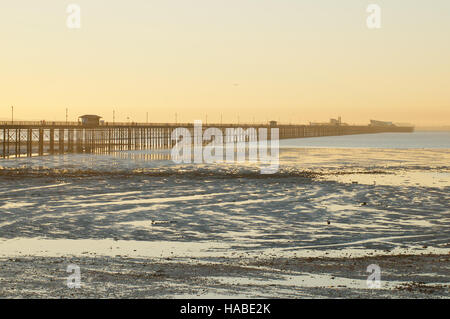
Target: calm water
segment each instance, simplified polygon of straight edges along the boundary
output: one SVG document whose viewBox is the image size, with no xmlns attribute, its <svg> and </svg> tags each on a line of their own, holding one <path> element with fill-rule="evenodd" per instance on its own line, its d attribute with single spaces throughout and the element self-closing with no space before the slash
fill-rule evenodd
<svg viewBox="0 0 450 319">
<path fill-rule="evenodd" d="M 390 133 L 372 134 L 320 137 L 297 139 L 284 140 L 280 141 L 280 147 L 307 148 L 366 148 L 389 149 L 450 149 L 450 132 L 415 132 L 413 133 Z"/>
<path fill-rule="evenodd" d="M 427 171 L 431 170 L 446 174 L 450 173 L 450 132 L 416 132 L 414 133 L 392 133 L 323 137 L 284 140 L 280 140 L 280 171 L 287 173 L 300 170 L 342 172 L 388 170 L 393 173 L 403 170 Z M 171 174 L 184 175 L 188 178 L 190 174 L 198 172 L 202 173 L 222 175 L 232 174 L 238 171 L 250 172 L 260 175 L 259 166 L 246 163 L 185 164 L 177 165 L 171 159 L 169 150 L 143 150 L 141 151 L 124 151 L 108 155 L 74 154 L 0 160 L 0 172 L 10 169 L 31 169 L 35 172 L 43 171 L 45 174 L 54 169 L 64 172 L 83 172 L 87 170 L 91 171 L 112 173 L 119 172 L 151 171 L 157 174 Z"/>
</svg>

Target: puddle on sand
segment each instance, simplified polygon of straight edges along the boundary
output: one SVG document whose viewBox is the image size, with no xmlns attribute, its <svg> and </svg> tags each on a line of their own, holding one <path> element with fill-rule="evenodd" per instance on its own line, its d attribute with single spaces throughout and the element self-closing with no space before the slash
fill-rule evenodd
<svg viewBox="0 0 450 319">
<path fill-rule="evenodd" d="M 10 202 L 7 203 L 0 206 L 0 209 L 13 209 L 25 207 L 30 206 L 36 205 L 34 204 L 36 203 L 18 202 L 14 202 L 16 203 Z"/>
<path fill-rule="evenodd" d="M 102 239 L 98 240 L 84 239 L 77 240 L 65 239 L 23 238 L 15 238 L 17 239 L 0 240 L 0 257 L 25 256 L 37 256 L 48 257 L 71 256 L 82 256 L 95 255 L 115 257 L 116 256 L 139 257 L 155 258 L 168 257 L 222 257 L 226 251 L 231 249 L 231 245 L 214 242 L 181 242 L 159 241 L 150 242 L 146 241 L 122 240 L 118 241 L 111 239 Z"/>
<path fill-rule="evenodd" d="M 392 174 L 365 174 L 331 175 L 327 175 L 323 178 L 326 180 L 331 180 L 347 184 L 356 183 L 358 184 L 380 186 L 410 186 L 433 187 L 450 187 L 450 173 L 444 172 L 430 172 L 404 171 L 400 171 Z"/>
<path fill-rule="evenodd" d="M 208 279 L 217 281 L 223 284 L 232 285 L 243 285 L 266 286 L 276 285 L 277 286 L 284 286 L 292 288 L 298 287 L 307 288 L 321 287 L 332 288 L 369 289 L 366 279 L 353 279 L 328 275 L 305 273 L 300 273 L 302 274 L 281 275 L 276 279 L 271 279 L 263 278 L 263 279 L 239 277 L 208 277 Z M 406 282 L 394 281 L 381 281 L 381 289 L 390 289 Z"/>
<path fill-rule="evenodd" d="M 35 238 L 16 238 L 0 240 L 0 257 L 34 256 L 47 257 L 76 256 L 86 257 L 91 256 L 125 257 L 134 258 L 165 258 L 169 257 L 178 258 L 267 258 L 275 257 L 282 258 L 325 257 L 340 258 L 373 256 L 378 255 L 422 254 L 426 253 L 441 254 L 448 254 L 450 249 L 430 247 L 424 248 L 417 246 L 405 248 L 398 248 L 388 251 L 376 251 L 368 249 L 343 247 L 342 249 L 331 249 L 321 250 L 316 249 L 321 247 L 271 248 L 261 249 L 254 245 L 232 242 L 205 241 L 187 242 L 163 241 L 145 241 L 102 239 L 97 240 L 91 239 L 57 239 Z"/>
</svg>

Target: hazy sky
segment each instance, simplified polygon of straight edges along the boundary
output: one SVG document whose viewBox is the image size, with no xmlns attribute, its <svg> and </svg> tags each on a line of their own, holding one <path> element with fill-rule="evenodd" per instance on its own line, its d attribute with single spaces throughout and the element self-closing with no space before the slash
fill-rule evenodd
<svg viewBox="0 0 450 319">
<path fill-rule="evenodd" d="M 205 120 L 207 113 L 209 122 L 219 122 L 221 113 L 225 122 L 248 122 L 273 119 L 288 122 L 326 121 L 331 117 L 341 116 L 348 123 L 367 123 L 369 119 L 391 120 L 426 125 L 450 124 L 450 0 L 397 0 L 393 1 L 331 0 L 111 0 L 15 0 L 0 2 L 0 118 L 10 118 L 12 104 L 15 109 L 15 119 L 65 120 L 65 107 L 69 107 L 70 121 L 83 114 L 99 114 L 109 122 L 112 118 L 112 109 L 116 110 L 116 121 L 125 121 L 127 117 L 135 121 L 145 121 L 147 111 L 151 122 L 173 121 L 177 112 L 179 121 Z M 382 29 L 368 30 L 366 8 L 372 2 L 382 7 Z M 71 2 L 81 5 L 82 29 L 68 29 L 66 8 Z"/>
</svg>

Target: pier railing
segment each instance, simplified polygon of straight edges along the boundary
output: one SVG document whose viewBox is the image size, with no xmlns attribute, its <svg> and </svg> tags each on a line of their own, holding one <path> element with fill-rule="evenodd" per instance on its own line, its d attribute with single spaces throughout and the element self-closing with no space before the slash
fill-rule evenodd
<svg viewBox="0 0 450 319">
<path fill-rule="evenodd" d="M 0 121 L 0 128 L 5 127 L 12 127 L 10 126 L 19 127 L 50 127 L 54 126 L 61 127 L 75 127 L 73 126 L 82 127 L 87 127 L 80 122 L 72 122 L 50 121 Z M 195 123 L 153 123 L 131 122 L 100 122 L 99 125 L 94 126 L 98 128 L 105 127 L 173 127 L 192 127 Z M 211 127 L 266 127 L 270 124 L 264 124 L 260 123 L 256 124 L 239 124 L 207 123 L 203 125 Z M 287 124 L 278 126 L 290 126 L 294 127 L 299 125 Z"/>
<path fill-rule="evenodd" d="M 176 142 L 172 140 L 172 133 L 176 128 L 183 127 L 189 129 L 193 135 L 194 123 L 165 123 L 103 122 L 95 126 L 86 126 L 79 122 L 33 121 L 5 121 L 0 123 L 0 158 L 53 154 L 76 153 L 106 153 L 125 150 L 160 149 L 172 148 Z M 205 130 L 211 127 L 218 128 L 225 134 L 227 128 L 243 128 L 242 136 L 236 137 L 239 141 L 246 141 L 250 138 L 248 128 L 277 128 L 279 132 L 279 138 L 283 139 L 360 134 L 365 134 L 389 132 L 413 132 L 413 127 L 387 127 L 347 125 L 304 125 L 280 124 L 273 126 L 266 124 L 204 124 L 201 129 Z M 266 138 L 271 139 L 270 129 Z"/>
</svg>

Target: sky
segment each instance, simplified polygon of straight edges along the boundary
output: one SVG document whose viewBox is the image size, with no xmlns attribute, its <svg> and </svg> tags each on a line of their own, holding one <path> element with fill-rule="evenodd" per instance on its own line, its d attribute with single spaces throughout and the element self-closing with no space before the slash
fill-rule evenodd
<svg viewBox="0 0 450 319">
<path fill-rule="evenodd" d="M 16 0 L 0 2 L 0 119 L 11 119 L 11 105 L 16 119 L 31 120 L 65 120 L 67 107 L 70 121 L 84 114 L 97 114 L 111 122 L 114 109 L 116 121 L 146 121 L 147 111 L 150 122 L 190 122 L 197 119 L 210 122 L 265 122 L 273 119 L 285 123 L 323 122 L 341 115 L 343 121 L 352 124 L 366 124 L 372 119 L 412 123 L 416 125 L 450 125 L 450 0 L 408 0 L 384 1 L 343 0 L 100 0 Z M 366 24 L 367 6 L 376 2 L 381 8 L 381 29 L 369 29 Z M 68 16 L 67 5 L 77 3 L 81 9 L 81 29 L 69 29 L 66 24 Z"/>
</svg>

